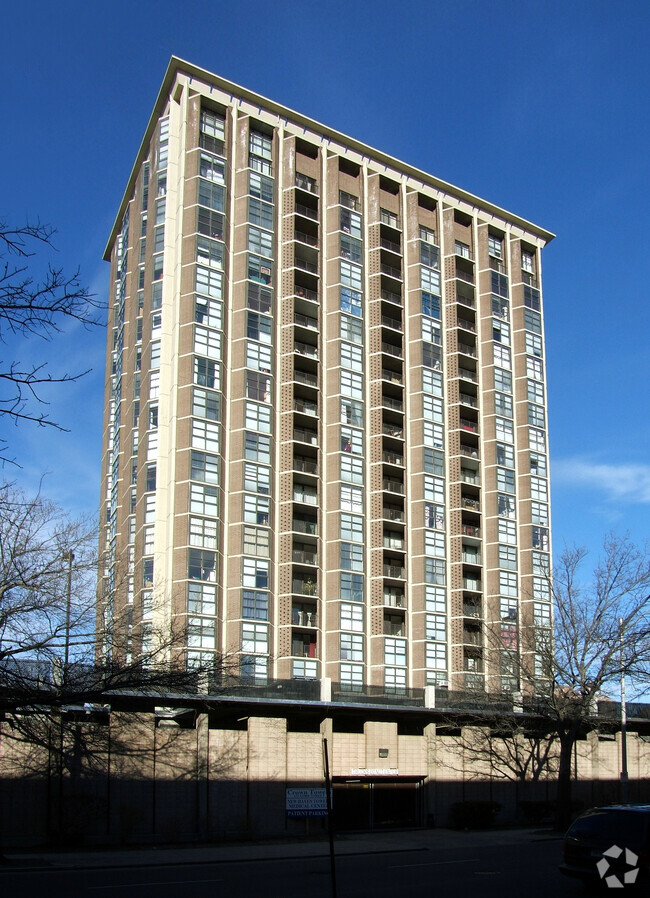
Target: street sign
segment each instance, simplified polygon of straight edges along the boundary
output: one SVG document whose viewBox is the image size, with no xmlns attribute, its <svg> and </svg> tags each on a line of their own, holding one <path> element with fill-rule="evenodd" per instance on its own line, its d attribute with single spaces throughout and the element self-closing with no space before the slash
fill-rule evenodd
<svg viewBox="0 0 650 898">
<path fill-rule="evenodd" d="M 286 813 L 288 817 L 296 818 L 317 817 L 327 817 L 327 801 L 326 790 L 323 788 L 307 788 L 305 789 L 286 789 Z"/>
</svg>

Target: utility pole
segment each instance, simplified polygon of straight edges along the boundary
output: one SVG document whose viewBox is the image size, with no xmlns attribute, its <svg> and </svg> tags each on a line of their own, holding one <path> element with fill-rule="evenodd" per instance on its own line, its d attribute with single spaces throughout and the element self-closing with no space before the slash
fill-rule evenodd
<svg viewBox="0 0 650 898">
<path fill-rule="evenodd" d="M 626 704 L 626 695 L 624 651 L 624 623 L 623 618 L 619 618 L 620 656 L 620 685 L 621 707 L 620 723 L 621 729 L 621 754 L 620 793 L 622 803 L 627 803 L 629 799 L 628 782 L 627 749 L 627 727 Z"/>
<path fill-rule="evenodd" d="M 69 551 L 63 554 L 63 560 L 68 562 L 67 580 L 66 603 L 65 637 L 64 646 L 64 678 L 67 677 L 68 666 L 69 662 L 70 638 L 71 605 L 72 583 L 72 567 L 75 557 L 73 551 Z"/>
</svg>

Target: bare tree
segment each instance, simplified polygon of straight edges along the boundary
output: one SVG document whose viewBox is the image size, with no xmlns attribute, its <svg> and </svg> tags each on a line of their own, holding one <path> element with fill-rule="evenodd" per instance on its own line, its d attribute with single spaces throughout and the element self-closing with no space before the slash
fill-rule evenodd
<svg viewBox="0 0 650 898">
<path fill-rule="evenodd" d="M 621 675 L 627 676 L 640 683 L 650 675 L 650 556 L 646 548 L 637 547 L 628 537 L 609 535 L 604 541 L 603 550 L 591 575 L 587 577 L 582 573 L 589 553 L 583 548 L 566 549 L 556 562 L 550 583 L 555 601 L 553 638 L 539 630 L 532 632 L 532 642 L 522 645 L 521 678 L 524 691 L 530 695 L 534 712 L 548 719 L 559 742 L 559 756 L 556 813 L 556 826 L 564 829 L 571 820 L 571 763 L 574 746 L 582 731 L 595 725 L 598 698 L 618 691 Z"/>
<path fill-rule="evenodd" d="M 55 231 L 51 226 L 40 223 L 11 227 L 0 220 L 0 342 L 6 344 L 15 338 L 30 340 L 35 337 L 50 341 L 73 321 L 89 327 L 99 323 L 98 313 L 101 306 L 87 288 L 81 284 L 78 271 L 68 274 L 54 264 L 36 259 L 38 253 L 54 251 L 53 239 Z M 76 381 L 87 372 L 52 373 L 46 364 L 33 360 L 34 351 L 29 345 L 29 361 L 18 359 L 6 361 L 0 366 L 0 415 L 16 424 L 27 421 L 60 429 L 64 429 L 48 417 L 43 391 L 49 385 Z M 0 442 L 1 459 L 7 461 L 8 442 L 4 438 Z"/>
</svg>

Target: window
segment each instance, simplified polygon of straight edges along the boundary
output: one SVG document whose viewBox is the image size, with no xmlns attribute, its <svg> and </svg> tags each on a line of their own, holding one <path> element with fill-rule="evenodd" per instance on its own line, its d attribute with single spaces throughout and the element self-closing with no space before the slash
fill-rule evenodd
<svg viewBox="0 0 650 898">
<path fill-rule="evenodd" d="M 244 486 L 245 490 L 266 495 L 270 495 L 270 483 L 271 473 L 270 468 L 246 462 L 244 466 Z"/>
<path fill-rule="evenodd" d="M 240 674 L 243 679 L 251 679 L 257 681 L 266 681 L 268 677 L 268 658 L 261 655 L 240 655 Z"/>
<path fill-rule="evenodd" d="M 274 198 L 274 180 L 252 170 L 249 174 L 249 194 L 268 203 L 272 203 Z"/>
<path fill-rule="evenodd" d="M 531 476 L 531 482 L 530 486 L 531 492 L 531 498 L 546 502 L 548 498 L 547 484 L 547 480 L 535 476 Z"/>
<path fill-rule="evenodd" d="M 292 677 L 295 679 L 317 679 L 318 675 L 318 661 L 300 660 L 292 660 Z"/>
<path fill-rule="evenodd" d="M 361 347 L 342 341 L 340 344 L 340 362 L 343 367 L 359 372 L 363 371 L 362 351 Z"/>
<path fill-rule="evenodd" d="M 154 558 L 143 558 L 142 563 L 142 586 L 150 586 L 153 584 L 154 570 Z"/>
<path fill-rule="evenodd" d="M 513 518 L 515 517 L 515 502 L 514 497 L 503 494 L 497 494 L 497 508 L 499 516 Z"/>
<path fill-rule="evenodd" d="M 440 671 L 445 671 L 447 666 L 446 651 L 446 645 L 442 643 L 432 642 L 425 645 L 425 662 L 427 670 Z"/>
<path fill-rule="evenodd" d="M 528 380 L 527 385 L 527 395 L 528 401 L 540 404 L 544 404 L 544 389 L 543 384 L 533 380 Z"/>
<path fill-rule="evenodd" d="M 361 690 L 363 683 L 363 667 L 357 664 L 341 663 L 340 668 L 340 684 L 357 689 Z"/>
<path fill-rule="evenodd" d="M 545 428 L 545 413 L 543 408 L 544 407 L 530 403 L 528 405 L 528 424 L 537 428 Z"/>
<path fill-rule="evenodd" d="M 219 394 L 202 389 L 194 388 L 192 402 L 192 415 L 199 417 L 206 418 L 212 421 L 220 421 L 220 398 Z"/>
<path fill-rule="evenodd" d="M 160 340 L 156 340 L 151 342 L 150 347 L 150 368 L 155 369 L 160 368 L 161 349 L 161 345 Z"/>
<path fill-rule="evenodd" d="M 214 649 L 215 645 L 216 624 L 213 618 L 190 617 L 188 620 L 188 647 L 193 648 Z"/>
<path fill-rule="evenodd" d="M 201 449 L 212 452 L 219 452 L 220 444 L 220 425 L 208 421 L 198 420 L 192 420 L 191 447 L 197 449 Z"/>
<path fill-rule="evenodd" d="M 247 653 L 264 654 L 268 652 L 268 626 L 261 624 L 244 623 L 242 626 L 242 651 Z"/>
<path fill-rule="evenodd" d="M 533 356 L 540 358 L 542 357 L 542 341 L 540 336 L 533 334 L 527 332 L 525 336 L 525 343 L 526 353 Z"/>
<path fill-rule="evenodd" d="M 424 393 L 422 398 L 423 408 L 423 417 L 430 421 L 443 422 L 443 404 L 442 399 Z"/>
<path fill-rule="evenodd" d="M 542 577 L 533 577 L 533 598 L 539 600 L 550 602 L 551 596 L 550 585 L 547 579 Z"/>
<path fill-rule="evenodd" d="M 429 447 L 424 447 L 423 451 L 424 459 L 424 471 L 428 473 L 444 476 L 444 455 L 438 450 L 433 449 Z"/>
<path fill-rule="evenodd" d="M 440 505 L 430 502 L 426 502 L 424 508 L 424 512 L 425 526 L 429 528 L 438 529 L 444 529 L 445 523 L 445 509 L 444 505 Z M 426 553 L 429 554 L 437 554 L 435 553 Z"/>
<path fill-rule="evenodd" d="M 249 282 L 247 292 L 247 306 L 251 310 L 265 314 L 270 314 L 272 306 L 272 291 L 260 283 Z"/>
<path fill-rule="evenodd" d="M 536 501 L 531 501 L 531 519 L 534 524 L 539 524 L 548 525 L 548 506 L 544 503 Z"/>
<path fill-rule="evenodd" d="M 512 544 L 516 544 L 516 525 L 514 521 L 500 518 L 498 522 L 498 538 L 500 542 Z"/>
<path fill-rule="evenodd" d="M 446 581 L 446 572 L 444 560 L 433 558 L 425 558 L 425 582 L 440 585 L 445 585 Z"/>
<path fill-rule="evenodd" d="M 340 633 L 340 656 L 342 660 L 362 662 L 364 655 L 363 648 L 363 636 L 349 633 Z"/>
<path fill-rule="evenodd" d="M 341 400 L 341 423 L 359 426 L 363 426 L 363 402 L 345 398 Z"/>
<path fill-rule="evenodd" d="M 211 549 L 216 549 L 217 545 L 217 522 L 214 520 L 196 517 L 190 517 L 189 530 L 189 542 L 191 546 L 195 547 Z"/>
<path fill-rule="evenodd" d="M 508 278 L 504 275 L 491 270 L 491 292 L 499 296 L 506 297 L 508 296 Z"/>
<path fill-rule="evenodd" d="M 253 461 L 259 461 L 263 463 L 270 463 L 270 438 L 261 434 L 245 432 L 245 459 Z"/>
<path fill-rule="evenodd" d="M 422 368 L 422 386 L 423 392 L 442 397 L 443 395 L 443 386 L 442 375 L 440 372 L 427 368 Z"/>
<path fill-rule="evenodd" d="M 512 446 L 502 443 L 497 443 L 496 448 L 497 464 L 507 467 L 514 468 L 514 451 Z"/>
<path fill-rule="evenodd" d="M 353 290 L 342 287 L 340 293 L 340 305 L 341 311 L 359 317 L 362 315 L 361 300 L 361 293 Z"/>
<path fill-rule="evenodd" d="M 147 466 L 146 471 L 146 482 L 145 489 L 147 492 L 151 491 L 155 491 L 156 487 L 156 463 Z"/>
<path fill-rule="evenodd" d="M 263 202 L 250 196 L 248 205 L 249 205 L 248 213 L 249 221 L 253 224 L 268 230 L 273 230 L 273 215 L 274 209 L 272 205 Z"/>
<path fill-rule="evenodd" d="M 200 118 L 201 146 L 219 153 L 223 153 L 223 143 L 225 139 L 225 121 L 224 117 L 215 112 L 213 112 L 202 108 Z M 204 138 L 208 138 L 207 142 Z"/>
<path fill-rule="evenodd" d="M 540 549 L 544 551 L 549 551 L 549 536 L 548 529 L 544 527 L 532 526 L 532 542 L 533 548 Z"/>
<path fill-rule="evenodd" d="M 214 484 L 219 483 L 219 458 L 215 455 L 210 455 L 203 452 L 191 451 L 191 471 L 190 475 L 191 479 L 196 481 Z"/>
<path fill-rule="evenodd" d="M 550 628 L 551 624 L 551 605 L 543 602 L 534 602 L 533 606 L 534 624 L 538 626 L 546 627 Z"/>
<path fill-rule="evenodd" d="M 223 160 L 217 159 L 213 156 L 207 153 L 201 153 L 199 161 L 199 173 L 202 178 L 209 181 L 217 182 L 221 184 L 225 184 L 225 164 Z"/>
<path fill-rule="evenodd" d="M 197 549 L 190 549 L 188 552 L 188 579 L 207 581 L 214 581 L 216 577 L 216 552 L 208 551 Z"/>
<path fill-rule="evenodd" d="M 536 334 L 541 335 L 541 315 L 536 311 L 529 309 L 524 309 L 524 326 L 526 330 Z"/>
<path fill-rule="evenodd" d="M 221 350 L 222 336 L 221 332 L 197 325 L 194 325 L 194 351 L 210 359 L 221 359 Z"/>
<path fill-rule="evenodd" d="M 271 343 L 272 322 L 271 318 L 252 311 L 247 311 L 247 335 L 248 339 L 256 340 L 260 342 Z"/>
<path fill-rule="evenodd" d="M 495 367 L 494 372 L 494 382 L 495 390 L 511 393 L 512 391 L 512 377 L 511 372 L 503 369 L 504 368 Z"/>
<path fill-rule="evenodd" d="M 143 532 L 143 550 L 144 554 L 153 554 L 154 550 L 154 536 L 155 530 L 153 526 L 149 525 L 144 527 Z"/>
<path fill-rule="evenodd" d="M 358 487 L 353 487 L 342 484 L 340 488 L 340 503 L 341 509 L 348 511 L 363 512 L 363 490 Z"/>
<path fill-rule="evenodd" d="M 427 342 L 439 345 L 441 344 L 441 330 L 440 325 L 430 318 L 426 316 L 422 318 L 422 339 Z"/>
<path fill-rule="evenodd" d="M 363 340 L 362 333 L 362 322 L 341 313 L 340 324 L 340 334 L 342 338 L 352 342 L 360 344 Z M 361 314 L 359 306 L 359 315 Z"/>
<path fill-rule="evenodd" d="M 432 423 L 425 420 L 423 423 L 423 439 L 425 444 L 431 446 L 439 450 L 443 448 L 443 429 L 440 424 Z"/>
<path fill-rule="evenodd" d="M 198 194 L 198 204 L 209 209 L 222 213 L 225 207 L 225 187 L 206 179 L 199 179 Z"/>
<path fill-rule="evenodd" d="M 271 380 L 268 374 L 259 373 L 255 371 L 246 371 L 246 397 L 250 399 L 266 403 L 271 402 Z"/>
<path fill-rule="evenodd" d="M 512 493 L 514 494 L 515 490 L 515 474 L 513 470 L 502 468 L 497 468 L 497 489 L 503 492 Z"/>
<path fill-rule="evenodd" d="M 155 518 L 156 498 L 154 493 L 149 495 L 145 496 L 145 512 L 144 519 L 145 523 L 153 523 Z"/>
<path fill-rule="evenodd" d="M 431 269 L 439 269 L 439 248 L 433 244 L 426 241 L 420 241 L 420 263 L 425 266 Z"/>
<path fill-rule="evenodd" d="M 387 691 L 391 690 L 397 692 L 401 692 L 405 690 L 406 686 L 406 669 L 400 668 L 386 667 L 384 673 L 385 688 Z"/>
<path fill-rule="evenodd" d="M 492 314 L 498 318 L 507 321 L 509 316 L 509 300 L 493 295 L 491 304 L 492 308 Z"/>
<path fill-rule="evenodd" d="M 445 557 L 445 534 L 434 530 L 427 529 L 425 532 L 425 552 L 426 556 Z"/>
<path fill-rule="evenodd" d="M 363 602 L 363 575 L 356 573 L 349 573 L 343 571 L 340 575 L 340 599 L 355 602 Z"/>
<path fill-rule="evenodd" d="M 521 257 L 521 264 L 522 270 L 530 273 L 534 273 L 534 256 L 530 253 L 522 250 Z"/>
<path fill-rule="evenodd" d="M 341 629 L 356 632 L 363 632 L 363 605 L 356 603 L 348 603 L 342 602 L 340 608 L 340 625 Z"/>
<path fill-rule="evenodd" d="M 495 392 L 495 410 L 497 414 L 512 418 L 513 416 L 513 403 L 511 395 L 500 392 Z"/>
<path fill-rule="evenodd" d="M 441 291 L 440 286 L 440 272 L 436 270 L 422 266 L 420 267 L 420 286 L 423 291 L 439 296 Z"/>
<path fill-rule="evenodd" d="M 547 474 L 547 467 L 545 455 L 538 453 L 530 453 L 530 470 L 532 474 L 545 477 Z"/>
<path fill-rule="evenodd" d="M 440 297 L 434 294 L 422 290 L 421 297 L 421 308 L 422 314 L 438 319 L 440 319 Z"/>
<path fill-rule="evenodd" d="M 510 349 L 497 343 L 493 344 L 493 357 L 495 366 L 497 366 L 508 369 L 511 369 L 511 358 Z"/>
<path fill-rule="evenodd" d="M 544 453 L 546 448 L 545 443 L 545 436 L 544 431 L 534 428 L 529 428 L 529 444 L 530 448 Z"/>
<path fill-rule="evenodd" d="M 426 367 L 432 368 L 435 370 L 441 370 L 441 351 L 440 347 L 429 343 L 423 342 L 422 345 L 422 364 Z"/>
<path fill-rule="evenodd" d="M 224 234 L 224 214 L 208 209 L 198 207 L 197 218 L 197 232 L 205 237 L 217 240 L 223 240 Z"/>
<path fill-rule="evenodd" d="M 340 539 L 358 542 L 363 542 L 363 516 L 344 513 L 340 515 Z"/>
<path fill-rule="evenodd" d="M 265 433 L 271 433 L 271 414 L 272 410 L 270 406 L 250 401 L 246 401 L 245 406 L 245 426 L 250 429 L 259 431 Z"/>
<path fill-rule="evenodd" d="M 492 325 L 492 340 L 505 346 L 510 346 L 510 326 L 505 322 L 494 318 Z"/>
<path fill-rule="evenodd" d="M 499 545 L 498 549 L 499 567 L 510 570 L 517 570 L 517 553 L 515 547 L 504 545 Z"/>
<path fill-rule="evenodd" d="M 251 130 L 249 136 L 249 160 L 250 168 L 261 172 L 265 174 L 271 174 L 272 144 L 272 137 L 255 130 Z"/>
<path fill-rule="evenodd" d="M 357 545 L 346 542 L 340 542 L 340 566 L 342 570 L 363 571 L 363 545 Z"/>
<path fill-rule="evenodd" d="M 270 286 L 272 282 L 272 267 L 269 261 L 253 254 L 249 254 L 248 259 L 248 267 L 247 272 L 248 278 L 254 282 Z"/>
<path fill-rule="evenodd" d="M 345 259 L 359 263 L 362 258 L 362 245 L 360 240 L 342 233 L 340 239 L 340 255 Z"/>
<path fill-rule="evenodd" d="M 359 484 L 363 484 L 363 459 L 352 457 L 347 454 L 342 454 L 340 460 L 341 479 L 347 482 Z"/>
<path fill-rule="evenodd" d="M 400 638 L 386 637 L 384 643 L 384 663 L 387 665 L 395 665 L 406 666 L 406 640 Z"/>
<path fill-rule="evenodd" d="M 271 347 L 248 340 L 246 344 L 246 367 L 264 372 L 271 372 Z"/>
<path fill-rule="evenodd" d="M 270 517 L 270 500 L 266 497 L 258 495 L 244 495 L 244 522 L 262 525 L 268 525 Z"/>
<path fill-rule="evenodd" d="M 348 208 L 344 207 L 340 209 L 340 230 L 351 235 L 351 236 L 359 238 L 362 236 L 361 227 L 361 218 L 360 214 Z"/>
<path fill-rule="evenodd" d="M 244 526 L 243 531 L 243 552 L 251 556 L 255 556 L 267 558 L 270 556 L 270 530 L 267 528 L 261 528 L 248 526 Z"/>
<path fill-rule="evenodd" d="M 444 503 L 444 479 L 429 475 L 425 475 L 424 480 L 424 495 L 427 500 L 440 503 Z"/>
<path fill-rule="evenodd" d="M 505 596 L 516 597 L 518 593 L 517 584 L 517 575 L 518 574 L 504 571 L 499 571 L 499 581 L 500 593 Z"/>
<path fill-rule="evenodd" d="M 532 568 L 534 574 L 541 574 L 547 577 L 550 573 L 550 559 L 548 555 L 537 551 L 533 551 L 532 556 Z"/>
<path fill-rule="evenodd" d="M 512 421 L 501 417 L 495 417 L 495 431 L 497 439 L 509 443 L 513 443 L 513 425 Z"/>
<path fill-rule="evenodd" d="M 425 614 L 425 636 L 428 639 L 444 642 L 446 638 L 446 617 L 441 614 Z"/>
<path fill-rule="evenodd" d="M 243 558 L 242 580 L 242 584 L 244 588 L 259 589 L 268 589 L 269 583 L 269 561 Z"/>
<path fill-rule="evenodd" d="M 340 279 L 342 284 L 356 291 L 360 291 L 362 286 L 362 276 L 361 267 L 345 260 L 341 259 L 340 264 Z M 343 311 L 351 311 L 348 309 L 343 309 Z"/>
<path fill-rule="evenodd" d="M 269 593 L 256 590 L 250 590 L 244 589 L 242 593 L 242 617 L 249 619 L 264 621 L 268 620 L 268 615 Z"/>
<path fill-rule="evenodd" d="M 488 234 L 488 251 L 490 256 L 499 259 L 503 259 L 503 239 L 497 235 Z"/>
<path fill-rule="evenodd" d="M 196 265 L 196 292 L 201 293 L 214 299 L 221 299 L 222 294 L 223 276 L 222 271 L 216 271 L 211 268 L 205 268 L 201 265 Z M 218 316 L 219 324 L 219 328 L 221 325 L 221 312 Z M 205 311 L 209 308 L 208 303 L 205 303 Z M 216 305 L 212 306 L 216 310 Z"/>
<path fill-rule="evenodd" d="M 355 454 L 363 454 L 363 431 L 348 427 L 341 427 L 341 451 L 354 453 Z"/>
<path fill-rule="evenodd" d="M 252 225 L 248 226 L 248 252 L 252 252 L 268 258 L 273 258 L 273 235 L 270 233 Z"/>
<path fill-rule="evenodd" d="M 187 609 L 189 614 L 198 615 L 209 615 L 214 616 L 216 613 L 216 594 L 215 587 L 207 584 L 193 582 L 188 584 L 188 596 Z"/>
</svg>

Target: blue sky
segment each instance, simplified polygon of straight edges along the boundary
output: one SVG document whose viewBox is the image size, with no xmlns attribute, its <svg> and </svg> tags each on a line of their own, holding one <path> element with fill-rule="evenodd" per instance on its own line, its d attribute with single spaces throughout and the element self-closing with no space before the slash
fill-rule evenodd
<svg viewBox="0 0 650 898">
<path fill-rule="evenodd" d="M 644 245 L 649 223 L 650 70 L 649 57 L 650 6 L 637 1 L 473 0 L 387 3 L 382 0 L 238 2 L 149 0 L 98 2 L 23 0 L 3 7 L 0 216 L 12 224 L 37 218 L 57 226 L 57 263 L 73 269 L 80 265 L 85 283 L 105 298 L 109 271 L 101 256 L 135 155 L 170 56 L 176 54 L 509 209 L 559 235 L 543 254 L 555 551 L 566 543 L 598 548 L 604 534 L 613 529 L 641 541 L 650 536 L 649 307 Z M 2 424 L 23 467 L 2 472 L 32 490 L 45 472 L 44 493 L 76 512 L 94 512 L 98 506 L 105 334 L 75 328 L 49 346 L 38 341 L 0 348 L 0 357 L 51 359 L 54 372 L 94 369 L 80 383 L 49 391 L 51 417 L 69 429 L 68 433 Z"/>
</svg>

